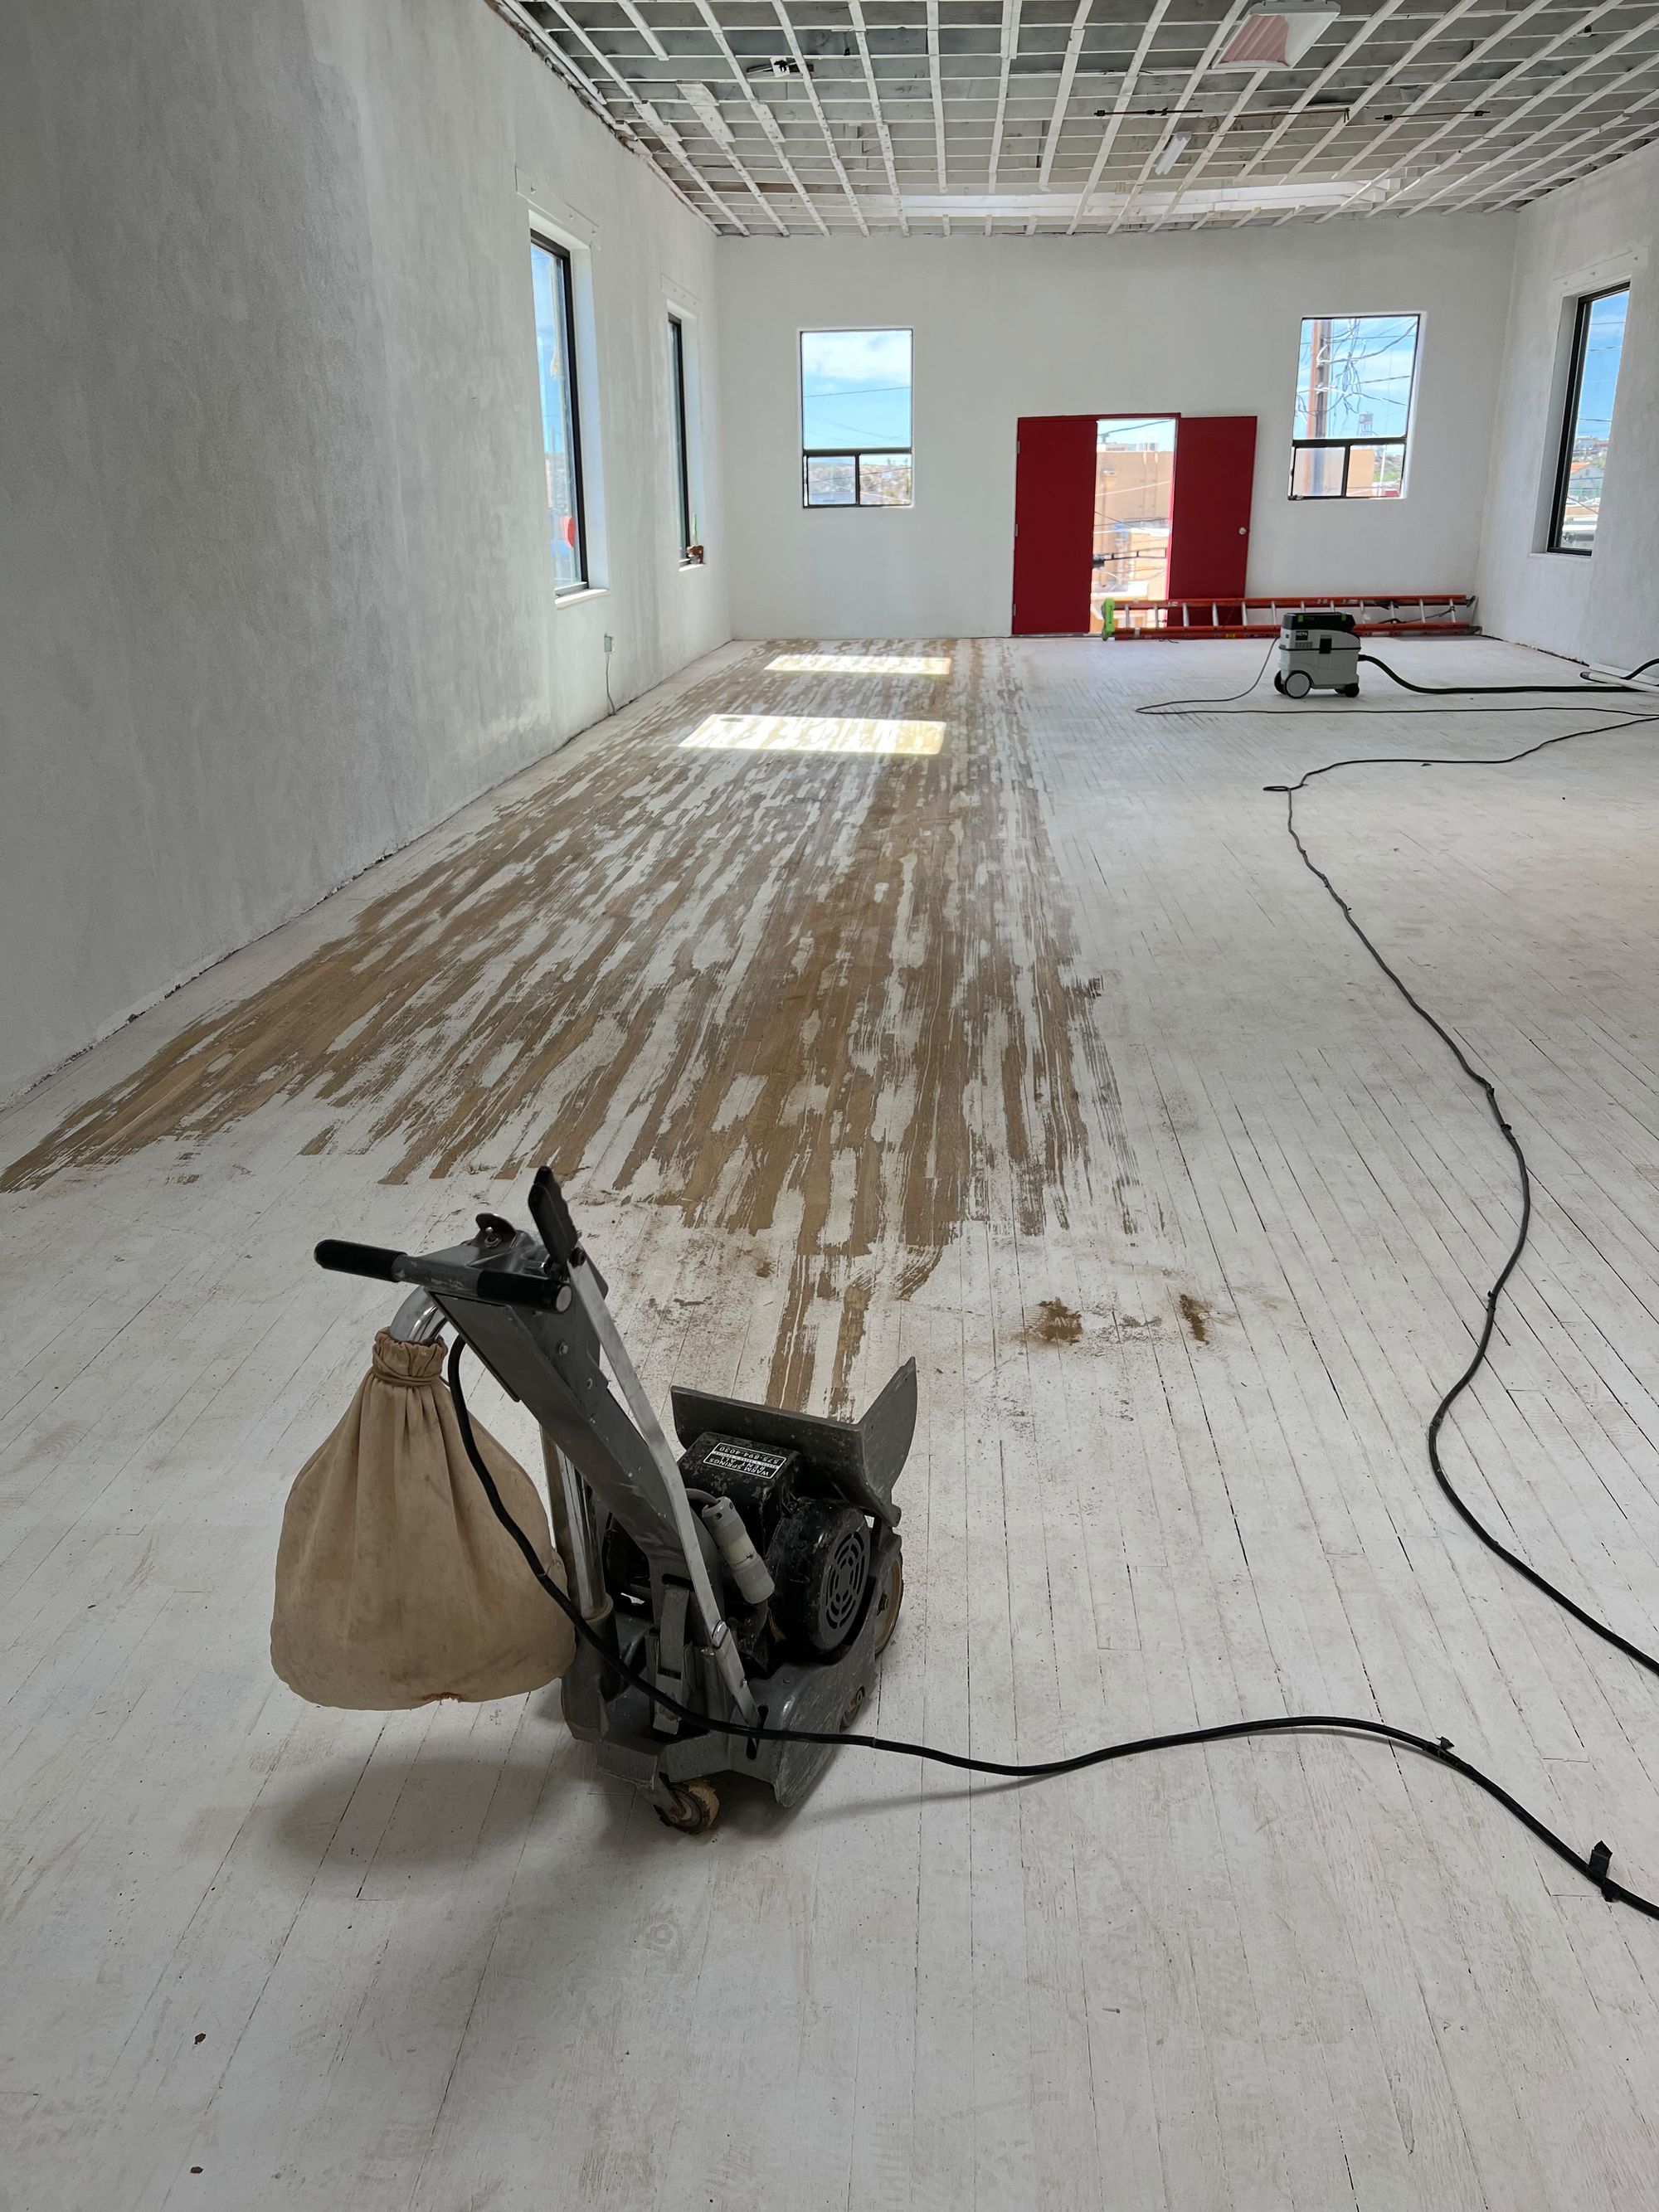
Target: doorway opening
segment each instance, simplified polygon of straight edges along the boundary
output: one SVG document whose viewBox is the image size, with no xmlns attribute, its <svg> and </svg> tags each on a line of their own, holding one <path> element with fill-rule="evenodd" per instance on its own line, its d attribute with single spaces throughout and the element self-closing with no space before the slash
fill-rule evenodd
<svg viewBox="0 0 1659 2212">
<path fill-rule="evenodd" d="M 1132 603 L 1167 599 L 1177 420 L 1176 416 L 1103 417 L 1097 420 L 1091 587 L 1090 603 L 1091 629 L 1098 633 L 1108 602 L 1115 609 L 1128 603 L 1127 628 L 1135 625 Z"/>
</svg>

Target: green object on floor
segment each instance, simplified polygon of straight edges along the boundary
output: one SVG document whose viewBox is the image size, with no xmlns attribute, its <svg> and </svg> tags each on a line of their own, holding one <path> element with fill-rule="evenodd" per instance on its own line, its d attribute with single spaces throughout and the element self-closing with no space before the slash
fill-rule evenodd
<svg viewBox="0 0 1659 2212">
<path fill-rule="evenodd" d="M 1115 601 L 1109 598 L 1103 600 L 1101 609 L 1101 636 L 1109 640 L 1115 635 Z"/>
</svg>

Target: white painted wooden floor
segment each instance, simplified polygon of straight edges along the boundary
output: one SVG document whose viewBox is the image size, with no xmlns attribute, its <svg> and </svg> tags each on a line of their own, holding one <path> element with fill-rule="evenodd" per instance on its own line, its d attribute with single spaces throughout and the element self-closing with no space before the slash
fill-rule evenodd
<svg viewBox="0 0 1659 2212">
<path fill-rule="evenodd" d="M 1659 1689 L 1480 1551 L 1431 1489 L 1422 1425 L 1466 1352 L 1516 1197 L 1480 1103 L 1373 971 L 1289 846 L 1268 784 L 1341 752 L 1499 752 L 1590 714 L 1449 715 L 1373 685 L 1355 708 L 1136 720 L 1136 699 L 1239 689 L 1261 647 L 924 642 L 949 678 L 768 673 L 769 648 L 730 647 L 317 911 L 187 987 L 0 1117 L 6 1307 L 0 1539 L 0 2201 L 13 2212 L 287 2206 L 369 2212 L 787 2207 L 1559 2212 L 1659 2204 L 1659 1926 L 1613 1910 L 1455 1778 L 1363 1743 L 1271 1740 L 1010 1790 L 849 1752 L 793 1816 L 734 1790 L 712 1838 L 675 1838 L 569 1743 L 551 1698 L 382 1718 L 306 1709 L 271 1678 L 264 1649 L 276 1533 L 287 1482 L 349 1397 L 386 1298 L 310 1267 L 317 1235 L 430 1244 L 511 1188 L 553 1118 L 581 1123 L 573 1191 L 648 1380 L 861 1401 L 914 1352 L 924 1407 L 902 1499 L 909 1593 L 880 1692 L 880 1728 L 1024 1757 L 1241 1714 L 1345 1707 L 1445 1735 L 1632 1884 L 1659 1890 Z M 1314 787 L 1300 819 L 1368 924 L 1499 1083 L 1538 1179 L 1536 1239 L 1448 1459 L 1500 1531 L 1628 1634 L 1659 1644 L 1658 730 L 1630 730 L 1495 772 L 1364 769 Z M 936 760 L 685 751 L 693 724 L 718 711 L 942 719 Z M 497 894 L 496 933 L 465 976 L 406 963 L 408 884 L 447 933 Z M 1508 647 L 1443 641 L 1387 649 L 1427 681 L 1567 672 Z M 526 872 L 574 808 L 620 888 Z M 510 1129 L 477 1107 L 507 1068 L 520 1086 Z M 745 978 L 781 960 L 795 985 L 744 1001 Z M 343 939 L 372 1006 L 340 1012 Z M 485 1417 L 528 1456 L 524 1425 L 480 1391 Z M 489 1025 L 509 999 L 532 1018 L 504 1043 Z M 523 1056 L 581 1031 L 569 1066 Z M 173 1088 L 168 1048 L 201 1040 Z"/>
</svg>

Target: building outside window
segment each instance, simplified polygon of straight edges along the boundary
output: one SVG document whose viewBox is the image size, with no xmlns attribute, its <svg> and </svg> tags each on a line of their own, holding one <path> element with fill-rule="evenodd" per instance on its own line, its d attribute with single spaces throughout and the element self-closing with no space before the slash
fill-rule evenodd
<svg viewBox="0 0 1659 2212">
<path fill-rule="evenodd" d="M 800 339 L 800 374 L 803 503 L 807 507 L 909 507 L 913 502 L 912 410 L 912 332 L 906 329 L 803 331 Z"/>
<path fill-rule="evenodd" d="M 573 338 L 574 314 L 570 257 L 563 249 L 532 236 L 532 272 L 548 519 L 556 592 L 563 592 L 583 588 L 588 581 L 587 550 L 583 503 L 580 414 Z"/>
<path fill-rule="evenodd" d="M 1402 496 L 1420 318 L 1408 315 L 1309 318 L 1302 323 L 1296 402 L 1290 496 L 1293 498 L 1396 498 Z"/>
<path fill-rule="evenodd" d="M 1585 556 L 1591 552 L 1596 532 L 1626 319 L 1628 285 L 1580 298 L 1576 310 L 1571 358 L 1551 515 L 1548 550 Z"/>
</svg>

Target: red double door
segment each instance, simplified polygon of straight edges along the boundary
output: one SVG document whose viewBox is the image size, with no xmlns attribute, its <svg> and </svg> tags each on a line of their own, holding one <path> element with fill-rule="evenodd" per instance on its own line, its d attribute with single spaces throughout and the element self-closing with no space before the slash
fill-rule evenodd
<svg viewBox="0 0 1659 2212">
<path fill-rule="evenodd" d="M 1012 630 L 1015 635 L 1085 634 L 1089 629 L 1094 520 L 1097 423 L 1103 418 L 1091 415 L 1020 418 L 1018 423 Z M 1256 429 L 1255 416 L 1177 416 L 1167 596 L 1225 602 L 1241 600 L 1245 592 Z"/>
</svg>

